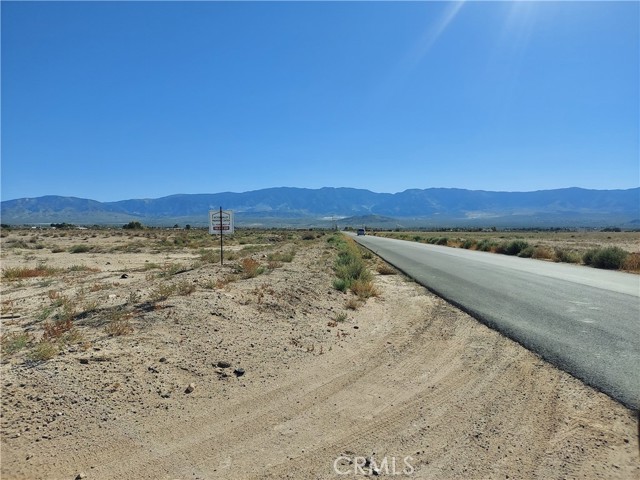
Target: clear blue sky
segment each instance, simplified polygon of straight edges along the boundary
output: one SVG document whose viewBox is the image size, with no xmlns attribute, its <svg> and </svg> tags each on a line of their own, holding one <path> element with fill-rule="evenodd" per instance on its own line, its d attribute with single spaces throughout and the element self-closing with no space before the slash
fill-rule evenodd
<svg viewBox="0 0 640 480">
<path fill-rule="evenodd" d="M 346 186 L 392 193 L 410 188 L 451 187 L 488 190 L 525 191 L 573 186 L 603 189 L 630 188 L 640 185 L 639 158 L 639 34 L 640 12 L 639 2 L 321 3 L 121 2 L 2 3 L 2 200 L 51 194 L 106 200 L 153 198 L 178 193 L 210 193 L 287 186 L 307 187 Z"/>
</svg>

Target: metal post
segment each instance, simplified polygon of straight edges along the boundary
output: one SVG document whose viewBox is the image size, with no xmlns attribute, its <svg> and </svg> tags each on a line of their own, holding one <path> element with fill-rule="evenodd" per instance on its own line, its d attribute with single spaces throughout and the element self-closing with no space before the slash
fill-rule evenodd
<svg viewBox="0 0 640 480">
<path fill-rule="evenodd" d="M 220 251 L 221 265 L 223 265 L 223 230 L 222 211 L 222 207 L 220 207 L 220 234 Z"/>
</svg>

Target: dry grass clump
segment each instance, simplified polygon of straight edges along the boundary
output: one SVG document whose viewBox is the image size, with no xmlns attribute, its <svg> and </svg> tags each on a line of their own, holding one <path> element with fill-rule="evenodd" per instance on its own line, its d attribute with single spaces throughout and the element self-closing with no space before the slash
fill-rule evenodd
<svg viewBox="0 0 640 480">
<path fill-rule="evenodd" d="M 252 258 L 248 257 L 242 259 L 240 265 L 239 272 L 245 280 L 246 279 L 253 278 L 261 274 L 265 271 L 264 267 L 256 260 Z"/>
<path fill-rule="evenodd" d="M 361 300 L 365 300 L 371 297 L 379 296 L 379 292 L 370 280 L 355 280 L 351 285 L 351 289 L 354 294 Z"/>
<path fill-rule="evenodd" d="M 389 265 L 385 263 L 383 264 L 379 264 L 377 268 L 377 272 L 382 275 L 393 275 L 397 274 L 397 272 L 394 268 Z"/>
<path fill-rule="evenodd" d="M 52 276 L 59 272 L 59 269 L 48 266 L 43 263 L 38 263 L 35 268 L 23 267 L 11 267 L 3 270 L 2 277 L 7 280 L 12 281 L 30 278 Z"/>
<path fill-rule="evenodd" d="M 192 282 L 187 281 L 189 280 L 184 280 L 180 282 L 178 282 L 175 286 L 175 290 L 178 295 L 187 296 L 196 291 L 196 285 Z"/>
<path fill-rule="evenodd" d="M 576 252 L 568 249 L 562 248 L 555 248 L 555 256 L 554 260 L 557 262 L 570 263 L 582 263 L 582 257 Z"/>
<path fill-rule="evenodd" d="M 550 247 L 546 246 L 535 246 L 532 253 L 532 258 L 536 259 L 553 260 L 555 257 L 554 251 Z"/>
<path fill-rule="evenodd" d="M 361 306 L 361 302 L 359 298 L 357 297 L 353 297 L 348 299 L 345 303 L 345 308 L 349 309 L 350 310 L 356 310 Z"/>
<path fill-rule="evenodd" d="M 35 345 L 33 349 L 29 353 L 28 358 L 33 361 L 44 361 L 49 360 L 58 354 L 59 350 L 59 346 L 55 343 L 49 340 L 43 339 Z"/>
<path fill-rule="evenodd" d="M 640 272 L 640 252 L 636 252 L 632 253 L 629 253 L 624 262 L 622 268 L 625 270 L 636 272 Z"/>
<path fill-rule="evenodd" d="M 218 289 L 222 289 L 228 285 L 229 284 L 235 282 L 239 279 L 238 275 L 232 274 L 227 274 L 223 278 L 215 280 L 215 288 Z"/>
<path fill-rule="evenodd" d="M 47 340 L 55 340 L 61 337 L 65 333 L 73 329 L 73 325 L 70 318 L 66 318 L 62 319 L 49 322 L 44 322 L 43 327 L 44 331 L 43 338 Z"/>
<path fill-rule="evenodd" d="M 169 298 L 175 291 L 175 285 L 168 283 L 164 283 L 159 285 L 158 285 L 151 291 L 150 296 L 150 301 L 154 302 L 163 301 Z"/>
<path fill-rule="evenodd" d="M 200 251 L 199 260 L 206 264 L 214 264 L 220 262 L 220 253 L 212 249 L 201 249 Z"/>
<path fill-rule="evenodd" d="M 105 333 L 110 336 L 121 336 L 129 334 L 133 332 L 134 330 L 130 322 L 129 318 L 123 317 L 124 318 L 113 319 L 106 325 L 105 329 Z"/>
</svg>

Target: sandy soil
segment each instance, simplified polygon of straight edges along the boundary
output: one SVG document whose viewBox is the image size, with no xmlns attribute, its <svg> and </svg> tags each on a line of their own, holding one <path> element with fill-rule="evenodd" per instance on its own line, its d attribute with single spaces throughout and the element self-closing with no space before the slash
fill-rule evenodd
<svg viewBox="0 0 640 480">
<path fill-rule="evenodd" d="M 332 289 L 332 266 L 336 253 L 326 236 L 302 241 L 303 234 L 264 234 L 259 247 L 233 246 L 238 256 L 225 266 L 198 261 L 202 251 L 192 248 L 160 248 L 159 238 L 79 233 L 35 239 L 45 247 L 20 249 L 13 234 L 3 238 L 2 268 L 33 266 L 42 260 L 59 269 L 49 277 L 2 282 L 2 338 L 27 331 L 33 337 L 27 346 L 2 356 L 1 478 L 87 479 L 340 478 L 369 474 L 405 478 L 639 478 L 638 424 L 636 414 L 550 365 L 522 347 L 492 331 L 401 275 L 375 275 L 379 295 L 352 311 L 344 306 L 353 296 Z M 50 323 L 62 306 L 43 316 L 59 298 L 57 293 L 74 300 L 74 336 L 48 361 L 31 360 L 45 321 Z M 245 254 L 266 266 L 268 253 L 294 251 L 293 262 L 281 262 L 254 278 L 231 277 Z M 160 286 L 171 284 L 182 286 L 165 300 L 151 301 Z M 67 248 L 80 242 L 101 247 L 85 253 L 69 254 Z M 134 329 L 123 336 L 106 334 L 114 321 Z"/>
</svg>

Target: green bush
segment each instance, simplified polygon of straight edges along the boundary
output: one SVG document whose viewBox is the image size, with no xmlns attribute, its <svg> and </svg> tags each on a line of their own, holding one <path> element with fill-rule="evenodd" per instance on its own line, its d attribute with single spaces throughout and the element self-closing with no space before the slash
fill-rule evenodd
<svg viewBox="0 0 640 480">
<path fill-rule="evenodd" d="M 346 292 L 349 286 L 347 281 L 341 278 L 337 278 L 333 280 L 333 287 L 337 290 L 341 291 L 342 292 Z"/>
<path fill-rule="evenodd" d="M 583 256 L 583 262 L 596 268 L 607 269 L 621 269 L 629 253 L 618 247 L 606 247 L 589 250 Z"/>
<path fill-rule="evenodd" d="M 476 249 L 480 251 L 491 251 L 493 247 L 497 245 L 494 241 L 487 239 L 482 239 L 477 245 Z"/>
<path fill-rule="evenodd" d="M 352 240 L 348 242 L 340 242 L 338 245 L 340 249 L 334 265 L 334 270 L 338 278 L 334 280 L 333 285 L 337 290 L 344 291 L 352 287 L 355 281 L 368 282 L 372 281 L 372 275 L 367 268 L 362 256 L 362 252 Z"/>
<path fill-rule="evenodd" d="M 530 245 L 526 241 L 522 240 L 514 240 L 508 243 L 507 243 L 504 250 L 504 254 L 509 255 L 518 255 L 522 251 L 526 249 Z"/>
</svg>

